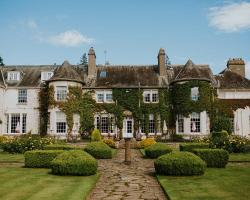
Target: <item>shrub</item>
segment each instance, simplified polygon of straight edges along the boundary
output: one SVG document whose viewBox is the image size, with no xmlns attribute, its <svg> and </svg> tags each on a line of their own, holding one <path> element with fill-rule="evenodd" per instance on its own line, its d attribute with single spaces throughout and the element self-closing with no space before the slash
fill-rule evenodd
<svg viewBox="0 0 250 200">
<path fill-rule="evenodd" d="M 52 144 L 55 142 L 54 138 L 48 137 L 40 137 L 39 135 L 35 135 L 27 134 L 28 135 L 24 135 L 13 137 L 2 144 L 2 149 L 7 152 L 12 153 L 23 153 L 26 151 L 33 150 L 37 150 L 42 149 L 47 145 Z"/>
<path fill-rule="evenodd" d="M 212 124 L 213 124 L 212 129 L 215 132 L 222 132 L 220 131 L 224 130 L 231 134 L 232 132 L 232 128 L 230 119 L 226 117 L 221 116 L 217 116 L 214 120 Z"/>
<path fill-rule="evenodd" d="M 185 151 L 192 152 L 194 148 L 195 149 L 204 149 L 209 148 L 209 144 L 207 143 L 182 143 L 184 144 L 180 144 L 179 147 L 180 151 Z"/>
<path fill-rule="evenodd" d="M 145 138 L 147 139 L 143 139 L 140 143 L 140 146 L 141 148 L 145 148 L 150 146 L 156 143 L 155 139 L 153 138 Z"/>
<path fill-rule="evenodd" d="M 49 168 L 51 164 L 51 161 L 57 156 L 63 152 L 65 151 L 61 150 L 35 150 L 33 151 L 27 151 L 24 153 L 25 163 L 25 167 L 36 168 Z"/>
<path fill-rule="evenodd" d="M 208 168 L 209 167 L 224 168 L 228 162 L 229 157 L 229 153 L 225 150 L 221 149 L 194 149 L 193 152 L 203 160 L 206 162 Z"/>
<path fill-rule="evenodd" d="M 84 149 L 85 151 L 94 157 L 100 159 L 107 159 L 112 158 L 112 151 L 110 147 L 106 144 L 103 142 L 92 142 L 88 144 Z"/>
<path fill-rule="evenodd" d="M 172 141 L 177 142 L 182 142 L 186 140 L 183 138 L 183 135 L 174 133 L 175 134 L 171 134 L 170 137 Z"/>
<path fill-rule="evenodd" d="M 100 131 L 98 129 L 94 129 L 92 132 L 91 136 L 91 140 L 92 142 L 95 141 L 101 141 L 102 138 L 101 137 Z"/>
<path fill-rule="evenodd" d="M 108 145 L 108 146 L 112 148 L 116 148 L 116 147 L 115 143 L 113 139 L 104 139 L 103 142 Z"/>
<path fill-rule="evenodd" d="M 155 169 L 157 174 L 170 175 L 178 176 L 182 176 L 189 175 L 187 176 L 194 175 L 200 175 L 204 174 L 206 166 L 206 164 L 204 161 L 194 154 L 190 152 L 171 152 L 171 153 L 163 155 L 157 158 L 154 163 Z"/>
<path fill-rule="evenodd" d="M 213 148 L 225 148 L 226 144 L 228 144 L 229 140 L 229 136 L 227 132 L 228 131 L 221 131 L 217 132 L 212 132 L 210 140 L 210 146 Z"/>
<path fill-rule="evenodd" d="M 171 148 L 165 144 L 163 143 L 157 143 L 155 144 L 150 146 L 146 148 L 145 149 L 145 155 L 150 158 L 156 158 L 162 155 L 172 152 L 172 148 Z"/>
<path fill-rule="evenodd" d="M 97 162 L 92 156 L 85 152 L 80 150 L 73 150 L 71 151 L 65 151 L 61 154 L 56 157 L 51 163 L 52 174 L 63 175 L 82 175 L 84 176 L 96 174 L 97 170 Z"/>
<path fill-rule="evenodd" d="M 0 150 L 2 148 L 3 144 L 9 140 L 9 137 L 4 136 L 0 136 Z"/>
<path fill-rule="evenodd" d="M 250 152 L 250 140 L 245 137 L 243 137 L 236 135 L 230 135 L 227 142 L 224 147 L 224 149 L 225 149 L 229 152 L 239 153 L 241 152 L 245 153 L 246 152 Z"/>
<path fill-rule="evenodd" d="M 79 150 L 83 148 L 80 147 L 72 146 L 64 144 L 53 144 L 51 145 L 47 145 L 43 148 L 46 150 L 74 150 L 78 149 Z"/>
</svg>

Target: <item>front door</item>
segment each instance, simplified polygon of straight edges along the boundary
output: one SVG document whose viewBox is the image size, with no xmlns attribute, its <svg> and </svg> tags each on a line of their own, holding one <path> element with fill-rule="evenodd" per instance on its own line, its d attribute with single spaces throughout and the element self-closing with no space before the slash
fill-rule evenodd
<svg viewBox="0 0 250 200">
<path fill-rule="evenodd" d="M 127 137 L 132 138 L 133 136 L 133 121 L 132 117 L 127 117 L 124 119 L 124 123 L 122 124 L 124 124 L 123 128 L 124 126 L 123 131 L 123 138 L 129 138 Z"/>
</svg>

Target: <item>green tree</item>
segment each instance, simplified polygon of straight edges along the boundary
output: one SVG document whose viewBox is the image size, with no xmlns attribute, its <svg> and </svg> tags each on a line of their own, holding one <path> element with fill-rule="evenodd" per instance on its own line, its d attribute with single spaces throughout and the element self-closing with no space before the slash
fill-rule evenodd
<svg viewBox="0 0 250 200">
<path fill-rule="evenodd" d="M 80 61 L 81 66 L 82 65 L 86 65 L 84 66 L 88 65 L 88 61 L 86 53 L 84 53 L 81 58 Z"/>
<path fill-rule="evenodd" d="M 0 66 L 4 66 L 3 59 L 0 55 Z"/>
</svg>

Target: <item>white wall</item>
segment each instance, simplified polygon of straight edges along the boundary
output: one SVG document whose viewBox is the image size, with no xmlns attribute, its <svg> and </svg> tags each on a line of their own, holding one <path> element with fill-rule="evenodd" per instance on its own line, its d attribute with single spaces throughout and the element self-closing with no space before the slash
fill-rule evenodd
<svg viewBox="0 0 250 200">
<path fill-rule="evenodd" d="M 234 134 L 247 137 L 250 137 L 250 108 L 248 107 L 244 109 L 237 109 L 234 113 Z"/>
<path fill-rule="evenodd" d="M 229 90 L 223 89 L 219 89 L 217 90 L 218 98 L 223 99 L 250 99 L 250 90 Z"/>
</svg>

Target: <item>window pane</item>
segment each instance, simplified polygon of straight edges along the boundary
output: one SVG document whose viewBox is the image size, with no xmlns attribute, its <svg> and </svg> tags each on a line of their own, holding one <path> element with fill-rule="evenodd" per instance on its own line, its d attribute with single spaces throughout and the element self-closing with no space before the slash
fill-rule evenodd
<svg viewBox="0 0 250 200">
<path fill-rule="evenodd" d="M 104 94 L 102 93 L 98 93 L 97 96 L 97 102 L 104 102 Z"/>
<path fill-rule="evenodd" d="M 200 114 L 198 113 L 192 113 L 191 115 L 191 119 L 190 128 L 191 132 L 200 132 Z"/>
<path fill-rule="evenodd" d="M 184 117 L 181 115 L 179 115 L 178 118 L 178 131 L 179 133 L 183 133 L 184 131 Z"/>
<path fill-rule="evenodd" d="M 62 101 L 66 100 L 67 94 L 67 87 L 65 86 L 58 86 L 56 87 L 57 95 L 57 99 L 58 101 Z"/>
<path fill-rule="evenodd" d="M 158 93 L 153 93 L 152 96 L 152 102 L 158 102 Z"/>
<path fill-rule="evenodd" d="M 18 92 L 18 103 L 27 103 L 27 90 L 25 89 L 19 89 Z"/>
<path fill-rule="evenodd" d="M 193 101 L 197 101 L 199 98 L 199 88 L 198 87 L 195 87 L 191 88 L 191 98 Z"/>
<path fill-rule="evenodd" d="M 112 96 L 112 94 L 106 94 L 106 101 L 108 102 L 112 102 L 113 101 Z"/>
<path fill-rule="evenodd" d="M 145 93 L 144 96 L 144 101 L 146 102 L 150 102 L 150 93 Z"/>
<path fill-rule="evenodd" d="M 101 117 L 101 133 L 108 133 L 108 117 Z"/>
<path fill-rule="evenodd" d="M 150 114 L 149 117 L 149 133 L 155 133 L 155 126 L 154 119 L 154 115 Z"/>
<path fill-rule="evenodd" d="M 26 126 L 27 122 L 26 124 L 27 120 L 27 114 L 23 114 L 22 121 L 23 119 L 22 124 L 22 133 L 26 133 Z"/>
<path fill-rule="evenodd" d="M 20 114 L 11 114 L 11 133 L 20 133 L 21 129 L 20 131 Z"/>
</svg>

